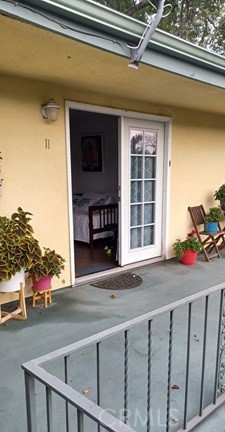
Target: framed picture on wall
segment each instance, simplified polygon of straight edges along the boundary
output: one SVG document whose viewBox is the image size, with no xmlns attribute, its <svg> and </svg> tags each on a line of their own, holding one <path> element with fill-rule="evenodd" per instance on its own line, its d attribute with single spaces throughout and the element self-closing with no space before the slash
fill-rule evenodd
<svg viewBox="0 0 225 432">
<path fill-rule="evenodd" d="M 82 171 L 87 172 L 103 172 L 103 135 L 101 134 L 92 134 L 88 135 L 85 135 L 81 137 L 81 145 L 82 165 Z"/>
</svg>

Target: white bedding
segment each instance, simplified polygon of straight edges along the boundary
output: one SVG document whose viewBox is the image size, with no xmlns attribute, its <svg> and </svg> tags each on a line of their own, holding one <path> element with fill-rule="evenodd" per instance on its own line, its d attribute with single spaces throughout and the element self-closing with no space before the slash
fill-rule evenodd
<svg viewBox="0 0 225 432">
<path fill-rule="evenodd" d="M 89 234 L 89 217 L 87 212 L 83 210 L 77 209 L 74 212 L 73 216 L 74 226 L 74 240 L 83 242 L 90 243 Z M 98 233 L 94 235 L 94 239 L 109 237 L 110 236 L 114 234 L 111 232 L 104 232 L 102 233 Z M 99 216 L 94 214 L 93 218 L 93 222 L 94 228 L 98 228 L 99 226 Z"/>
<path fill-rule="evenodd" d="M 98 193 L 89 191 L 85 191 L 82 195 L 73 195 L 73 214 L 74 236 L 74 240 L 83 242 L 90 243 L 89 232 L 89 206 L 98 205 L 102 205 L 113 204 L 117 202 L 117 198 L 116 193 L 112 192 L 108 193 Z M 110 231 L 111 232 L 104 232 L 95 234 L 93 238 L 95 239 L 108 237 L 114 234 Z M 94 228 L 99 228 L 99 215 L 97 214 L 93 216 L 93 222 Z"/>
</svg>

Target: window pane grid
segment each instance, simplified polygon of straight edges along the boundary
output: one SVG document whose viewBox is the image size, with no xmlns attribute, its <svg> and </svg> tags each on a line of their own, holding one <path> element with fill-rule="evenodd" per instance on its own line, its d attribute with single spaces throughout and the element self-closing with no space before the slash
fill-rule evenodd
<svg viewBox="0 0 225 432">
<path fill-rule="evenodd" d="M 157 144 L 157 132 L 150 130 L 130 129 L 130 212 L 130 249 L 140 248 L 154 244 L 155 228 L 155 192 L 156 170 Z"/>
</svg>

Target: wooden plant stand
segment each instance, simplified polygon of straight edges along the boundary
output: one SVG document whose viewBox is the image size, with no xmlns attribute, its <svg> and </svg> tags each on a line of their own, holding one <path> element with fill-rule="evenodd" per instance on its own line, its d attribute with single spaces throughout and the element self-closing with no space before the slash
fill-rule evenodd
<svg viewBox="0 0 225 432">
<path fill-rule="evenodd" d="M 49 289 L 41 291 L 35 290 L 32 286 L 33 295 L 32 306 L 35 307 L 36 301 L 42 299 L 43 297 L 44 301 L 44 307 L 46 308 L 48 307 L 48 303 L 52 303 L 52 296 L 51 291 L 52 287 L 49 287 Z"/>
<path fill-rule="evenodd" d="M 1 310 L 1 304 L 0 307 L 0 324 L 2 324 L 9 319 L 26 320 L 27 318 L 26 306 L 25 299 L 24 291 L 24 287 L 23 283 L 20 283 L 20 288 L 18 291 L 14 292 L 0 293 L 0 294 L 4 295 L 5 294 L 18 294 L 19 298 L 19 305 L 14 311 L 10 312 Z"/>
</svg>

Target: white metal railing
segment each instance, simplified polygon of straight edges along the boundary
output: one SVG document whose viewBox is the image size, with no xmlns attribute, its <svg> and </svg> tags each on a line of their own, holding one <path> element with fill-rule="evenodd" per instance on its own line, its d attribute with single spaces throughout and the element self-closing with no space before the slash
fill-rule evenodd
<svg viewBox="0 0 225 432">
<path fill-rule="evenodd" d="M 175 431 L 192 430 L 225 401 L 224 387 L 225 365 L 225 329 L 224 294 L 225 282 L 160 308 L 106 330 L 22 365 L 25 375 L 27 418 L 28 432 L 70 432 L 74 431 L 83 432 L 106 430 L 111 432 L 154 431 Z M 86 381 L 91 382 L 91 388 L 84 389 Z M 174 402 L 174 389 L 176 389 L 176 406 Z"/>
</svg>

